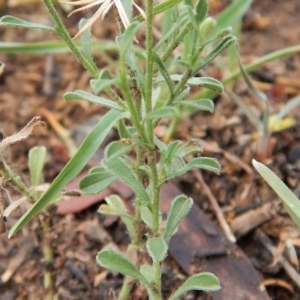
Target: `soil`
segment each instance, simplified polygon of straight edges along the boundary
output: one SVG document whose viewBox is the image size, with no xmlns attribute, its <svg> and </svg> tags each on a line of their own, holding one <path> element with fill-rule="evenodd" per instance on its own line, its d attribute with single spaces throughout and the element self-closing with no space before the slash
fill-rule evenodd
<svg viewBox="0 0 300 300">
<path fill-rule="evenodd" d="M 268 235 L 275 247 L 288 237 L 299 238 L 300 233 L 281 207 L 276 204 L 277 199 L 275 195 L 254 170 L 251 163 L 252 158 L 257 158 L 274 170 L 299 198 L 300 120 L 300 110 L 296 108 L 288 115 L 295 120 L 295 125 L 285 130 L 274 132 L 266 144 L 259 148 L 255 135 L 257 131 L 241 109 L 225 94 L 215 99 L 215 111 L 212 115 L 207 113 L 197 113 L 182 122 L 173 137 L 185 140 L 200 139 L 205 141 L 203 155 L 217 158 L 222 166 L 222 175 L 218 176 L 203 172 L 204 180 L 217 200 L 229 224 L 243 214 L 273 202 L 276 212 L 264 223 L 256 226 L 238 239 L 237 243 L 256 269 L 271 299 L 285 300 L 300 299 L 300 283 L 296 284 L 278 262 L 271 267 L 272 257 L 262 242 L 257 237 L 257 229 Z M 46 299 L 42 280 L 47 269 L 55 279 L 54 286 L 57 299 L 112 299 L 122 284 L 123 277 L 103 269 L 96 264 L 95 257 L 102 248 L 111 246 L 125 252 L 128 239 L 123 223 L 116 218 L 103 218 L 97 211 L 101 197 L 90 201 L 90 206 L 72 213 L 56 213 L 55 209 L 45 212 L 9 240 L 5 234 L 0 235 L 0 300 Z M 33 137 L 11 146 L 6 156 L 15 172 L 21 176 L 26 183 L 30 183 L 27 161 L 29 150 L 35 146 L 46 146 L 47 152 L 43 182 L 51 182 L 69 160 L 70 152 L 55 123 L 61 124 L 76 145 L 91 125 L 93 117 L 98 118 L 106 112 L 104 108 L 81 101 L 64 102 L 63 95 L 66 91 L 83 90 L 91 91 L 89 84 L 90 77 L 69 52 L 50 55 L 34 54 L 4 54 L 0 54 L 0 61 L 5 62 L 5 69 L 0 79 L 0 127 L 5 137 L 20 131 L 35 116 L 41 116 L 47 126 L 35 128 Z M 300 4 L 298 0 L 283 1 L 275 0 L 255 0 L 243 20 L 243 28 L 240 40 L 240 50 L 242 62 L 247 63 L 273 51 L 297 44 L 300 38 L 299 20 Z M 281 106 L 300 93 L 300 56 L 299 52 L 286 58 L 267 63 L 251 75 L 257 87 L 268 95 L 271 113 L 278 111 Z M 218 223 L 208 195 L 194 173 L 190 172 L 172 182 L 183 192 L 192 197 L 208 218 Z M 8 1 L 8 6 L 0 14 L 9 14 L 35 22 L 51 25 L 51 20 L 44 7 L 38 3 L 14 6 L 13 1 Z M 43 31 L 0 27 L 1 40 L 5 42 L 30 42 L 52 40 L 57 38 Z M 187 274 L 175 257 L 169 256 L 163 269 L 164 296 L 169 295 L 186 278 Z M 113 12 L 109 12 L 104 22 L 98 20 L 93 28 L 93 33 L 97 38 L 113 40 L 118 30 Z M 234 83 L 234 90 L 260 118 L 263 113 L 263 104 L 249 90 L 241 78 Z M 113 51 L 99 51 L 94 54 L 99 68 L 105 67 L 114 69 L 117 57 Z M 207 71 L 213 76 L 219 77 L 228 73 L 226 63 L 221 59 Z M 21 197 L 7 185 L 3 184 L 1 193 L 5 202 L 15 201 Z M 64 21 L 73 36 L 77 31 L 77 25 L 80 15 L 69 18 L 61 11 Z M 225 7 L 229 1 L 210 0 L 211 14 L 215 15 Z M 46 263 L 43 257 L 43 248 L 49 240 L 53 253 L 53 260 Z M 144 289 L 135 283 L 131 299 L 146 299 Z M 198 292 L 190 292 L 181 299 L 212 299 L 209 295 Z M 8 219 L 6 225 L 8 230 L 22 214 L 21 210 L 15 210 Z M 164 135 L 168 122 L 158 127 L 157 134 Z M 46 235 L 42 228 L 41 222 L 46 222 L 51 230 Z M 117 138 L 116 133 L 112 132 L 109 139 Z M 92 12 L 86 11 L 84 16 L 89 17 Z M 76 201 L 72 207 L 76 211 Z M 296 246 L 298 258 L 300 253 Z"/>
</svg>

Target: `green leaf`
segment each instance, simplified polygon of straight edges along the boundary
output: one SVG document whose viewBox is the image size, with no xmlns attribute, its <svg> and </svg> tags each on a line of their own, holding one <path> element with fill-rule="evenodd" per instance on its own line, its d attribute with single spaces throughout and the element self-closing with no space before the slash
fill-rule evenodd
<svg viewBox="0 0 300 300">
<path fill-rule="evenodd" d="M 118 195 L 111 195 L 105 198 L 107 205 L 104 204 L 99 207 L 98 212 L 107 215 L 112 215 L 120 217 L 125 225 L 128 231 L 131 238 L 133 237 L 134 231 L 134 221 L 133 217 L 129 214 L 127 209 L 122 200 Z"/>
<path fill-rule="evenodd" d="M 132 218 L 130 215 L 119 209 L 113 208 L 106 204 L 101 204 L 98 210 L 98 212 L 101 214 L 105 215 L 109 215 L 121 217 L 125 217 Z"/>
<path fill-rule="evenodd" d="M 133 149 L 134 145 L 135 144 L 128 144 L 128 145 L 121 141 L 114 141 L 105 147 L 105 158 L 109 158 L 118 157 L 124 154 L 127 154 Z"/>
<path fill-rule="evenodd" d="M 89 170 L 89 174 L 93 174 L 98 173 L 106 172 L 104 168 L 100 166 L 95 166 L 97 167 L 93 167 Z"/>
<path fill-rule="evenodd" d="M 184 7 L 186 14 L 187 14 L 189 18 L 189 22 L 191 22 L 193 27 L 190 31 L 186 33 L 183 39 L 183 43 L 182 58 L 185 64 L 189 65 L 194 63 L 193 54 L 194 56 L 195 51 L 198 46 L 199 34 L 197 29 L 198 25 L 196 21 L 196 18 L 195 13 L 191 5 L 187 5 Z"/>
<path fill-rule="evenodd" d="M 127 52 L 126 59 L 126 61 L 125 59 L 127 65 L 130 67 L 134 74 L 134 76 L 136 79 L 140 87 L 142 94 L 143 94 L 145 78 L 145 74 L 140 65 L 135 54 L 135 50 L 132 44 L 131 47 Z"/>
<path fill-rule="evenodd" d="M 91 27 L 89 27 L 89 28 L 81 33 L 80 38 L 82 46 L 83 53 L 85 57 L 88 61 L 94 68 L 96 71 L 97 69 L 97 67 L 93 58 L 92 50 L 91 45 Z M 87 22 L 87 20 L 83 18 L 82 18 L 79 23 L 79 30 L 85 26 Z"/>
<path fill-rule="evenodd" d="M 294 194 L 282 181 L 276 174 L 267 167 L 261 163 L 260 163 L 253 159 L 252 162 L 253 165 L 258 172 L 282 200 L 283 205 L 296 225 L 300 228 L 300 202 L 298 198 Z"/>
<path fill-rule="evenodd" d="M 137 195 L 141 197 L 144 202 L 150 203 L 150 199 L 146 191 L 142 185 L 139 181 L 135 176 L 131 170 L 124 162 L 119 156 L 118 158 L 114 158 L 106 159 L 102 160 L 102 164 L 106 169 L 106 170 L 112 174 L 117 176 L 124 181 L 134 190 Z"/>
<path fill-rule="evenodd" d="M 95 94 L 99 94 L 101 91 L 107 87 L 111 86 L 111 85 L 116 83 L 116 80 L 112 78 L 112 77 L 108 70 L 104 69 L 99 73 L 99 74 L 98 78 L 90 80 L 90 84 Z"/>
<path fill-rule="evenodd" d="M 158 147 L 162 152 L 162 150 L 167 151 L 168 145 L 164 143 L 164 142 L 160 140 L 155 136 L 154 137 L 154 142 L 156 147 Z"/>
<path fill-rule="evenodd" d="M 164 239 L 168 245 L 171 238 L 180 222 L 189 212 L 193 204 L 193 199 L 188 197 L 184 195 L 181 195 L 176 197 L 173 201 L 170 209 L 168 215 L 165 229 L 164 234 Z"/>
<path fill-rule="evenodd" d="M 129 26 L 124 32 L 119 40 L 120 54 L 120 55 L 124 60 L 127 51 L 130 46 L 131 45 L 136 33 L 138 33 L 137 32 L 141 25 L 141 23 L 137 22 L 132 22 Z"/>
<path fill-rule="evenodd" d="M 9 233 L 9 237 L 10 237 L 24 226 L 52 201 L 58 194 L 84 167 L 89 160 L 97 150 L 117 120 L 121 117 L 121 113 L 112 109 L 105 115 L 101 119 L 87 136 L 75 154 L 55 179 L 47 190 L 43 195 L 12 227 Z"/>
<path fill-rule="evenodd" d="M 181 157 L 177 155 L 175 156 L 174 156 L 171 163 L 172 167 L 172 172 L 176 172 L 177 170 L 181 168 L 185 168 L 186 166 L 186 164 L 182 157 Z"/>
<path fill-rule="evenodd" d="M 79 187 L 82 192 L 86 194 L 96 194 L 103 190 L 111 184 L 116 180 L 118 179 L 118 177 L 107 172 L 106 170 L 102 169 L 102 172 L 89 174 L 82 179 L 80 180 Z"/>
<path fill-rule="evenodd" d="M 181 101 L 186 99 L 187 97 L 188 99 L 188 95 L 190 91 L 190 87 L 189 85 L 185 85 L 185 87 L 184 87 L 182 92 L 178 95 L 175 97 L 174 102 L 174 103 L 177 102 L 181 102 Z"/>
<path fill-rule="evenodd" d="M 201 69 L 208 64 L 213 60 L 224 50 L 229 47 L 232 43 L 237 41 L 237 38 L 231 35 L 227 35 L 229 36 L 225 36 L 216 46 L 203 60 L 201 60 L 199 64 L 195 66 L 193 70 L 193 74 L 195 74 Z"/>
<path fill-rule="evenodd" d="M 196 168 L 204 169 L 210 171 L 211 171 L 217 174 L 220 174 L 220 171 L 221 167 L 219 163 L 216 159 L 205 157 L 197 157 L 199 158 L 194 158 L 189 162 L 187 163 L 186 168 L 189 170 Z"/>
<path fill-rule="evenodd" d="M 207 292 L 216 291 L 220 289 L 220 284 L 218 278 L 214 275 L 210 273 L 206 273 L 202 272 L 204 273 L 196 274 L 188 278 L 177 290 L 169 299 L 169 300 L 173 300 L 177 299 L 182 295 L 187 292 L 193 290 L 201 290 Z"/>
<path fill-rule="evenodd" d="M 166 117 L 171 117 L 177 115 L 178 113 L 177 109 L 176 109 L 173 107 L 163 107 L 161 108 L 160 108 L 151 112 L 146 115 L 145 119 L 149 120 L 150 119 L 160 119 Z"/>
<path fill-rule="evenodd" d="M 153 8 L 153 14 L 155 15 L 165 11 L 175 6 L 181 2 L 183 1 L 181 0 L 168 0 L 164 2 L 159 4 Z M 144 17 L 141 15 L 139 15 L 133 20 L 142 21 L 144 20 Z"/>
<path fill-rule="evenodd" d="M 109 206 L 115 209 L 118 209 L 123 211 L 127 213 L 128 211 L 122 199 L 117 195 L 113 194 L 105 198 L 106 201 Z"/>
<path fill-rule="evenodd" d="M 208 89 L 212 90 L 218 93 L 222 93 L 224 89 L 223 86 L 223 84 L 219 81 L 213 78 L 207 77 L 191 77 L 187 82 L 187 84 L 201 86 L 199 87 L 204 87 Z"/>
<path fill-rule="evenodd" d="M 222 93 L 224 88 L 223 89 L 223 84 L 219 81 L 213 78 L 207 77 L 191 77 L 187 82 L 187 84 L 192 85 L 196 85 L 198 86 L 207 88 L 214 91 L 218 93 Z M 170 76 L 172 80 L 176 81 L 180 81 L 184 75 L 174 74 Z"/>
<path fill-rule="evenodd" d="M 167 161 L 168 163 L 171 162 L 180 146 L 181 142 L 182 141 L 177 140 L 175 141 L 174 141 L 170 143 L 169 142 L 168 148 L 166 154 L 166 155 L 168 159 Z"/>
<path fill-rule="evenodd" d="M 17 54 L 50 54 L 63 53 L 67 53 L 71 50 L 64 41 L 52 40 L 53 41 L 39 42 L 25 43 L 15 42 L 17 43 L 11 42 L 0 42 L 0 53 Z M 92 42 L 93 49 L 103 51 L 107 51 L 117 53 L 118 49 L 115 43 L 111 41 L 107 40 L 102 40 L 98 39 L 98 40 Z M 80 47 L 81 45 L 80 41 L 74 41 L 75 46 Z M 137 52 L 140 58 L 142 55 L 141 51 L 137 48 Z"/>
<path fill-rule="evenodd" d="M 203 151 L 203 148 L 199 141 L 195 140 L 194 141 L 190 141 L 182 146 L 179 150 L 178 149 L 177 155 L 183 158 L 189 155 L 192 155 L 197 154 Z"/>
<path fill-rule="evenodd" d="M 123 110 L 117 103 L 111 100 L 91 94 L 87 92 L 79 90 L 74 91 L 76 92 L 68 92 L 64 94 L 64 97 L 66 101 L 75 100 L 83 100 L 102 105 L 111 109 L 113 109 L 121 111 Z"/>
<path fill-rule="evenodd" d="M 99 265 L 107 269 L 115 271 L 121 273 L 125 275 L 128 275 L 139 280 L 141 282 L 147 287 L 150 287 L 150 285 L 146 278 L 142 275 L 140 271 L 126 258 L 110 249 L 108 249 L 100 251 L 96 257 L 96 259 Z"/>
<path fill-rule="evenodd" d="M 207 0 L 198 0 L 198 1 L 195 8 L 196 12 L 196 22 L 199 24 L 204 20 L 207 14 L 208 6 Z"/>
<path fill-rule="evenodd" d="M 50 31 L 55 32 L 55 29 L 53 28 L 42 24 L 29 22 L 25 20 L 20 19 L 16 17 L 7 15 L 0 18 L 0 25 L 16 27 L 20 28 L 35 29 L 41 29 Z"/>
<path fill-rule="evenodd" d="M 140 208 L 141 214 L 141 218 L 146 225 L 151 229 L 154 229 L 152 228 L 153 224 L 153 218 L 152 213 L 148 207 L 146 206 L 141 206 Z"/>
<path fill-rule="evenodd" d="M 149 283 L 154 282 L 154 275 L 155 273 L 153 267 L 149 265 L 145 264 L 140 267 L 140 271 L 145 278 L 146 278 Z"/>
<path fill-rule="evenodd" d="M 160 57 L 159 57 L 157 53 L 154 53 L 154 62 L 156 66 L 164 78 L 169 88 L 170 94 L 173 98 L 174 92 L 174 88 L 173 83 L 170 77 L 168 72 L 165 67 L 163 62 Z"/>
<path fill-rule="evenodd" d="M 152 258 L 153 262 L 159 263 L 160 262 L 164 259 L 167 253 L 168 249 L 168 247 L 165 241 L 162 237 L 154 237 L 149 239 L 148 238 L 146 245 L 147 251 L 150 257 Z"/>
<path fill-rule="evenodd" d="M 126 126 L 124 120 L 125 119 L 121 119 L 120 121 L 119 119 L 118 126 L 118 131 L 120 138 L 131 139 L 132 139 L 133 135 L 132 132 L 128 129 L 131 127 Z"/>
<path fill-rule="evenodd" d="M 33 186 L 37 186 L 40 184 L 42 176 L 42 169 L 43 171 L 46 155 L 46 148 L 42 146 L 40 147 L 36 147 L 32 148 L 29 152 L 29 163 L 28 161 L 31 179 L 31 185 Z"/>
<path fill-rule="evenodd" d="M 174 102 L 173 101 L 174 105 L 179 105 L 186 106 L 194 108 L 198 110 L 202 110 L 211 112 L 211 114 L 214 110 L 214 104 L 212 100 L 210 99 L 198 99 L 196 100 L 186 100 L 179 102 Z"/>
<path fill-rule="evenodd" d="M 162 183 L 172 178 L 176 177 L 181 176 L 187 172 L 188 171 L 189 171 L 186 166 L 186 164 L 183 158 L 177 155 L 176 154 L 173 158 L 169 167 L 165 166 L 166 175 L 161 178 L 161 181 Z"/>
</svg>

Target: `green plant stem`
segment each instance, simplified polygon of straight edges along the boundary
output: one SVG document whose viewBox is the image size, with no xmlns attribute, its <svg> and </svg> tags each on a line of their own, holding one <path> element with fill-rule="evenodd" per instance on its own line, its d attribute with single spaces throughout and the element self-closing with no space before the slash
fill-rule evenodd
<svg viewBox="0 0 300 300">
<path fill-rule="evenodd" d="M 45 4 L 55 23 L 55 30 L 58 36 L 64 40 L 70 49 L 85 69 L 95 78 L 97 78 L 98 74 L 98 70 L 91 64 L 89 62 L 80 51 L 76 46 L 65 27 L 58 14 L 53 4 L 52 0 L 42 0 L 44 4 Z"/>
<path fill-rule="evenodd" d="M 179 33 L 170 43 L 167 47 L 167 48 L 164 52 L 161 57 L 162 61 L 165 62 L 170 56 L 174 50 L 182 40 L 187 33 L 193 28 L 193 26 L 191 22 L 188 22 Z"/>
<path fill-rule="evenodd" d="M 113 100 L 117 103 L 123 108 L 124 108 L 124 102 L 115 92 L 111 87 L 106 87 L 105 89 L 104 87 L 104 92 Z"/>
<path fill-rule="evenodd" d="M 135 103 L 131 95 L 130 89 L 129 89 L 127 81 L 127 74 L 126 70 L 125 63 L 120 62 L 121 66 L 120 71 L 120 89 L 124 97 L 127 104 L 128 109 L 130 113 L 130 118 L 132 123 L 136 129 L 141 138 L 145 145 L 149 145 L 149 142 L 141 124 L 139 117 L 139 114 L 136 108 Z"/>
<path fill-rule="evenodd" d="M 147 0 L 146 3 L 146 51 L 147 55 L 146 68 L 146 76 L 145 99 L 145 108 L 146 114 L 152 111 L 152 97 L 153 75 L 153 61 L 154 57 L 153 52 L 153 37 L 152 33 L 153 19 L 153 0 Z M 155 148 L 153 138 L 153 125 L 151 120 L 147 120 L 145 123 L 147 133 L 150 143 L 150 148 L 147 152 L 148 163 L 150 167 L 150 175 L 152 187 L 152 194 L 153 223 L 153 230 L 158 236 L 159 232 L 159 189 L 157 167 L 156 168 Z"/>
<path fill-rule="evenodd" d="M 7 181 L 9 182 L 11 186 L 15 188 L 19 193 L 25 196 L 34 200 L 30 194 L 31 194 L 29 189 L 24 183 L 20 177 L 15 174 L 7 164 L 2 161 L 0 161 L 0 173 L 2 176 L 4 180 L 4 182 Z"/>
<path fill-rule="evenodd" d="M 153 223 L 153 230 L 158 237 L 159 235 L 159 204 L 160 192 L 160 188 L 158 180 L 158 174 L 156 164 L 155 154 L 154 150 L 149 150 L 148 153 L 148 163 L 150 167 L 150 172 L 152 187 L 152 193 L 153 191 L 152 199 L 152 203 Z"/>
<path fill-rule="evenodd" d="M 177 31 L 179 27 L 180 29 L 187 20 L 189 18 L 187 17 L 183 19 L 180 22 L 170 30 L 163 36 L 161 38 L 157 43 L 154 48 L 154 52 L 156 52 L 167 40 L 169 38 Z"/>
<path fill-rule="evenodd" d="M 146 3 L 146 51 L 147 55 L 146 62 L 146 68 L 145 91 L 145 109 L 146 115 L 152 111 L 152 99 L 153 77 L 153 58 L 154 60 L 153 51 L 153 37 L 152 33 L 153 19 L 153 0 L 147 0 Z M 155 146 L 153 145 L 153 128 L 151 120 L 147 120 L 145 123 L 146 130 L 146 134 L 149 140 L 151 147 Z"/>
<path fill-rule="evenodd" d="M 153 61 L 154 57 L 153 52 L 153 38 L 152 34 L 153 18 L 153 0 L 146 0 L 146 48 L 147 56 L 146 67 L 145 102 L 145 107 L 146 115 L 152 111 L 152 96 L 153 76 L 154 72 L 153 67 Z M 158 183 L 158 174 L 156 165 L 155 148 L 153 138 L 153 125 L 151 120 L 145 122 L 147 134 L 150 142 L 150 149 L 148 149 L 147 154 L 148 163 L 150 168 L 150 183 L 152 186 L 152 206 L 153 226 L 153 230 L 158 237 L 159 233 L 159 201 L 160 187 Z M 152 289 L 154 300 L 161 300 L 161 281 L 160 274 L 160 267 L 156 265 L 155 268 L 155 277 L 156 289 Z"/>
<path fill-rule="evenodd" d="M 154 271 L 154 281 L 159 292 L 158 292 L 161 299 L 161 270 L 160 263 L 155 262 L 153 263 Z"/>
<path fill-rule="evenodd" d="M 140 206 L 138 203 L 135 207 L 135 235 L 136 236 L 132 237 L 132 244 L 139 246 L 140 240 L 140 234 L 141 216 L 141 211 Z M 137 177 L 140 182 L 142 182 L 144 174 L 141 174 L 141 172 L 139 172 L 139 167 L 143 165 L 143 147 L 140 145 L 138 145 L 136 149 L 136 163 Z"/>
<path fill-rule="evenodd" d="M 117 299 L 120 300 L 127 300 L 129 295 L 131 291 L 132 285 L 131 287 L 130 281 L 132 281 L 132 278 L 130 276 L 126 275 L 124 278 L 123 284 L 120 292 Z"/>
</svg>

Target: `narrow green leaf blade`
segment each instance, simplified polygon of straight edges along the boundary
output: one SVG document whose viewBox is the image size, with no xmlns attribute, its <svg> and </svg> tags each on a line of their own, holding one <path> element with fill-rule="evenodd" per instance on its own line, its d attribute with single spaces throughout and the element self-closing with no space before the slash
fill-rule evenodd
<svg viewBox="0 0 300 300">
<path fill-rule="evenodd" d="M 116 176 L 127 183 L 135 192 L 138 195 L 142 198 L 142 200 L 148 203 L 150 202 L 150 199 L 146 191 L 142 185 L 138 180 L 131 170 L 124 162 L 120 157 L 116 158 L 111 158 L 102 160 L 102 164 L 106 169 L 107 171 Z"/>
<path fill-rule="evenodd" d="M 198 71 L 211 62 L 215 58 L 224 50 L 230 46 L 233 42 L 237 41 L 237 39 L 235 36 L 229 35 L 223 38 L 209 54 L 193 69 L 193 74 L 197 73 Z"/>
<path fill-rule="evenodd" d="M 177 155 L 183 158 L 189 155 L 192 155 L 201 153 L 203 150 L 203 148 L 201 144 L 198 140 L 192 140 L 185 144 L 178 150 Z"/>
<path fill-rule="evenodd" d="M 135 35 L 137 32 L 141 25 L 141 23 L 137 22 L 133 21 L 135 22 L 132 22 L 122 35 L 120 41 L 119 45 L 120 47 L 120 56 L 121 56 L 125 55 L 135 36 Z"/>
<path fill-rule="evenodd" d="M 164 2 L 157 5 L 153 8 L 153 14 L 155 15 L 165 11 L 173 7 L 183 1 L 181 0 L 168 0 Z M 141 15 L 139 15 L 133 20 L 142 21 L 144 20 L 144 17 Z"/>
<path fill-rule="evenodd" d="M 165 257 L 167 253 L 168 247 L 165 241 L 162 237 L 155 237 L 148 239 L 148 240 L 146 244 L 147 251 L 150 256 L 154 262 L 158 263 L 162 261 Z"/>
<path fill-rule="evenodd" d="M 146 279 L 147 277 L 148 282 L 154 282 L 154 276 L 155 272 L 153 267 L 149 265 L 145 264 L 140 267 L 140 271 L 143 275 Z"/>
<path fill-rule="evenodd" d="M 46 155 L 46 148 L 42 146 L 40 147 L 36 147 L 32 148 L 29 152 L 29 161 L 28 161 L 31 179 L 31 185 L 33 186 L 37 186 L 40 184 L 42 176 L 42 169 L 43 171 Z"/>
<path fill-rule="evenodd" d="M 82 46 L 82 50 L 84 55 L 89 62 L 94 68 L 96 71 L 97 69 L 97 67 L 93 58 L 92 50 L 91 45 L 91 26 L 81 33 L 80 38 Z M 79 30 L 83 28 L 86 25 L 87 21 L 86 19 L 82 18 L 79 23 Z"/>
<path fill-rule="evenodd" d="M 166 154 L 167 158 L 167 162 L 171 162 L 177 152 L 178 148 L 179 149 L 181 142 L 182 141 L 176 140 L 168 144 L 168 146 Z"/>
<path fill-rule="evenodd" d="M 207 14 L 208 7 L 208 3 L 207 0 L 198 0 L 198 1 L 195 8 L 196 14 L 196 20 L 197 24 L 200 24 L 205 18 Z"/>
<path fill-rule="evenodd" d="M 166 242 L 168 244 L 173 234 L 180 222 L 189 212 L 193 204 L 193 199 L 188 197 L 185 195 L 180 195 L 175 198 L 172 203 L 170 210 L 168 214 L 166 225 L 164 233 L 164 239 Z"/>
<path fill-rule="evenodd" d="M 113 208 L 123 210 L 124 212 L 128 212 L 128 211 L 124 203 L 120 197 L 117 195 L 113 194 L 105 198 L 106 201 L 109 206 Z"/>
<path fill-rule="evenodd" d="M 81 180 L 79 184 L 79 187 L 82 192 L 86 194 L 96 194 L 103 190 L 115 181 L 118 177 L 107 172 L 103 169 L 104 172 L 90 174 L 86 176 L 82 179 Z"/>
<path fill-rule="evenodd" d="M 217 277 L 211 273 L 206 273 L 202 272 L 204 273 L 196 274 L 187 279 L 177 290 L 169 299 L 169 300 L 173 300 L 177 299 L 183 294 L 189 291 L 194 290 L 201 290 L 206 292 L 210 292 L 219 290 L 221 288 L 220 285 L 219 281 Z"/>
<path fill-rule="evenodd" d="M 173 96 L 174 92 L 174 88 L 173 83 L 170 77 L 168 72 L 165 67 L 163 62 L 160 57 L 159 57 L 157 53 L 154 53 L 154 62 L 156 66 L 164 78 L 166 83 L 168 85 L 171 96 Z"/>
<path fill-rule="evenodd" d="M 141 282 L 146 286 L 149 287 L 150 284 L 147 280 L 135 266 L 126 258 L 110 249 L 108 249 L 100 251 L 96 257 L 96 259 L 99 265 L 107 269 L 115 271 L 125 275 L 128 275 L 139 280 Z"/>
<path fill-rule="evenodd" d="M 166 117 L 170 117 L 174 116 L 178 114 L 178 111 L 173 107 L 163 107 L 153 111 L 146 115 L 145 119 L 160 119 Z"/>
<path fill-rule="evenodd" d="M 282 200 L 284 206 L 287 211 L 292 219 L 300 229 L 300 202 L 298 198 L 294 194 L 282 181 L 276 174 L 267 167 L 261 163 L 260 163 L 253 159 L 252 162 L 253 165 L 258 172 Z"/>
<path fill-rule="evenodd" d="M 198 110 L 202 110 L 211 112 L 212 114 L 214 110 L 214 104 L 212 100 L 210 99 L 198 99 L 196 100 L 186 100 L 179 102 L 174 102 L 174 105 L 180 105 L 194 108 Z"/>
<path fill-rule="evenodd" d="M 115 83 L 116 81 L 117 80 L 113 79 L 111 75 L 107 69 L 104 69 L 99 73 L 98 78 L 90 80 L 90 84 L 93 90 L 94 94 L 97 94 L 107 87 Z"/>
<path fill-rule="evenodd" d="M 118 215 L 122 220 L 126 226 L 127 229 L 130 235 L 130 237 L 133 237 L 134 231 L 134 221 L 133 217 L 129 214 L 127 209 L 122 199 L 117 195 L 113 194 L 105 198 L 107 205 L 111 209 L 111 213 L 118 213 L 115 215 Z M 103 205 L 101 205 L 98 211 L 98 212 L 103 213 Z"/>
<path fill-rule="evenodd" d="M 85 139 L 75 154 L 55 179 L 45 193 L 12 227 L 9 233 L 9 237 L 10 237 L 19 230 L 25 225 L 33 218 L 54 199 L 61 190 L 80 172 L 99 147 L 107 135 L 110 130 L 121 115 L 119 111 L 112 110 L 102 117 L 102 118 L 96 125 Z"/>
<path fill-rule="evenodd" d="M 99 104 L 108 108 L 117 110 L 122 111 L 123 109 L 115 102 L 111 100 L 91 94 L 87 92 L 79 90 L 74 91 L 76 92 L 68 92 L 64 94 L 64 97 L 66 101 L 75 100 L 83 100 L 98 104 Z"/>
<path fill-rule="evenodd" d="M 220 173 L 221 167 L 219 163 L 216 159 L 205 157 L 199 157 L 191 160 L 186 166 L 188 170 L 190 170 L 196 168 L 204 169 L 210 171 L 211 171 L 219 175 Z"/>
<path fill-rule="evenodd" d="M 120 156 L 128 153 L 133 149 L 134 145 L 135 144 L 125 144 L 124 142 L 120 141 L 112 141 L 105 149 L 105 158 L 109 158 L 118 157 Z"/>
<path fill-rule="evenodd" d="M 209 77 L 191 77 L 187 82 L 187 84 L 192 85 L 196 85 L 198 86 L 207 88 L 214 91 L 218 93 L 222 93 L 224 89 L 223 84 L 219 81 L 213 78 Z M 176 74 L 174 74 L 170 76 L 172 80 L 176 81 L 180 81 L 182 79 L 182 75 Z"/>
<path fill-rule="evenodd" d="M 25 20 L 23 20 L 13 16 L 8 15 L 1 18 L 0 19 L 0 25 L 16 27 L 22 28 L 33 29 L 41 29 L 50 31 L 55 32 L 54 28 L 47 26 L 42 24 L 29 22 Z"/>
<path fill-rule="evenodd" d="M 141 214 L 141 218 L 146 225 L 150 228 L 153 229 L 153 217 L 152 213 L 148 207 L 146 206 L 141 206 L 140 208 Z"/>
</svg>

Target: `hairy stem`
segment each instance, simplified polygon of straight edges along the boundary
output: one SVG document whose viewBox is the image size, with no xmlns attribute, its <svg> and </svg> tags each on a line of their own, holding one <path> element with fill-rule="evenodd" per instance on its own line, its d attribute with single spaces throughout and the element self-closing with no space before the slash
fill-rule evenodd
<svg viewBox="0 0 300 300">
<path fill-rule="evenodd" d="M 45 4 L 55 23 L 55 30 L 58 36 L 64 40 L 70 49 L 85 69 L 95 78 L 97 78 L 98 74 L 98 70 L 96 69 L 94 65 L 90 64 L 89 62 L 80 51 L 76 46 L 65 27 L 56 10 L 53 4 L 52 0 L 42 0 L 44 4 Z"/>
</svg>

